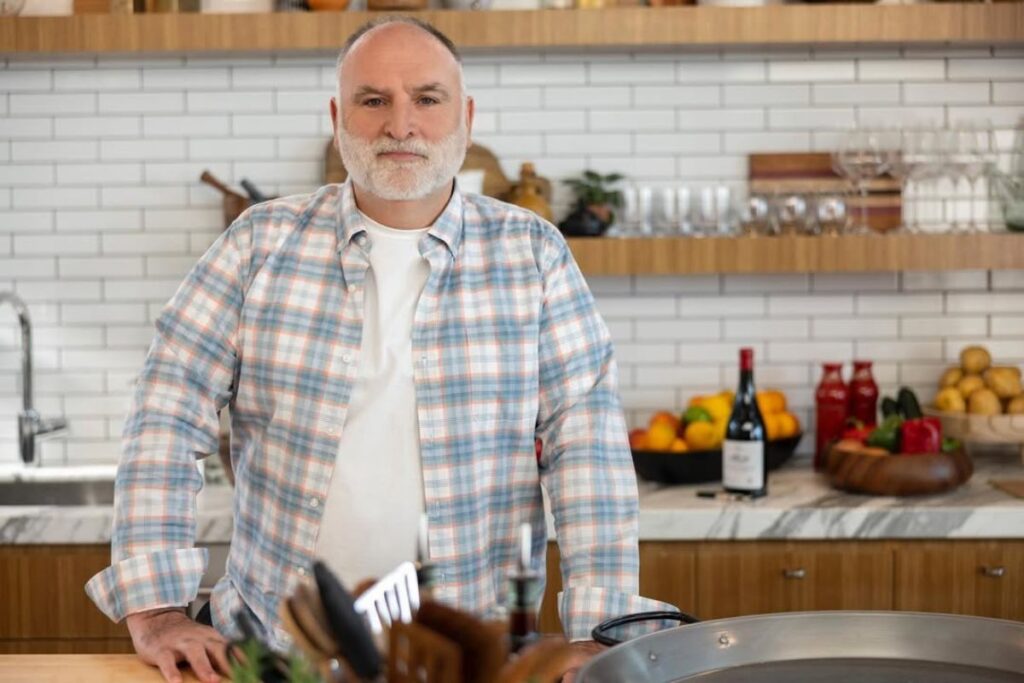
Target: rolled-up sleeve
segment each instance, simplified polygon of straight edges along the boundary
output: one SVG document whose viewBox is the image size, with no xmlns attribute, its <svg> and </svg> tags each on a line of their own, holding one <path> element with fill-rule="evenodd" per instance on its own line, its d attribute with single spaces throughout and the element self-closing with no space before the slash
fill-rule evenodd
<svg viewBox="0 0 1024 683">
<path fill-rule="evenodd" d="M 196 495 L 203 486 L 196 460 L 218 451 L 219 411 L 231 398 L 237 359 L 237 338 L 250 231 L 246 214 L 216 241 L 188 275 L 156 321 L 156 335 L 139 376 L 123 435 L 123 448 L 116 479 L 111 565 L 86 583 L 86 593 L 107 616 L 117 622 L 132 613 L 167 606 L 183 606 L 195 598 L 207 561 L 206 550 L 194 548 L 196 529 Z"/>
<path fill-rule="evenodd" d="M 564 591 L 559 595 L 559 611 L 567 637 L 573 640 L 588 639 L 592 628 L 605 619 L 636 611 L 668 609 L 672 606 L 638 596 L 638 506 L 637 487 L 618 390 L 617 373 L 610 336 L 584 280 L 563 239 L 555 233 L 541 251 L 541 272 L 544 287 L 543 308 L 540 328 L 538 433 L 544 444 L 541 464 L 542 481 L 550 501 L 560 553 Z"/>
</svg>

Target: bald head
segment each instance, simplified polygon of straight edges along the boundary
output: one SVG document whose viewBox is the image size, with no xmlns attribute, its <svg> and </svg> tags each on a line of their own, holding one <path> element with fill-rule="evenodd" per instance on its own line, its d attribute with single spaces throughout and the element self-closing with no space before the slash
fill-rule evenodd
<svg viewBox="0 0 1024 683">
<path fill-rule="evenodd" d="M 395 15 L 378 18 L 364 24 L 350 35 L 341 49 L 336 64 L 339 100 L 341 93 L 341 84 L 346 75 L 345 65 L 353 51 L 359 51 L 368 43 L 377 48 L 373 53 L 378 53 L 382 47 L 385 52 L 393 52 L 398 45 L 407 41 L 418 48 L 427 47 L 423 57 L 452 67 L 456 70 L 460 95 L 465 97 L 465 89 L 461 55 L 452 41 L 443 33 L 430 24 L 414 17 Z"/>
</svg>

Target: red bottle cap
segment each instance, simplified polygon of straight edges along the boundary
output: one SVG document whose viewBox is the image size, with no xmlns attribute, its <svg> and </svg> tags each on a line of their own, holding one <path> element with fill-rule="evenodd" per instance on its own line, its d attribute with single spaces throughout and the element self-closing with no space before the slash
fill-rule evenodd
<svg viewBox="0 0 1024 683">
<path fill-rule="evenodd" d="M 868 369 L 872 367 L 873 362 L 864 360 L 854 360 L 854 369 Z"/>
<path fill-rule="evenodd" d="M 753 349 L 748 347 L 740 348 L 740 371 L 753 371 Z"/>
</svg>

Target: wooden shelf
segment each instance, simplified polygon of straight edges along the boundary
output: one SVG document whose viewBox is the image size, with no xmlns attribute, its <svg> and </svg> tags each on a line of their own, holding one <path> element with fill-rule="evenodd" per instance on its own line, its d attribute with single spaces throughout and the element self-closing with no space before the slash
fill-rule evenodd
<svg viewBox="0 0 1024 683">
<path fill-rule="evenodd" d="M 857 235 L 833 237 L 717 238 L 576 238 L 568 240 L 572 251 L 583 272 L 589 275 L 666 275 L 736 273 L 806 273 L 957 270 L 966 269 L 1024 269 L 1024 234 L 1000 233 L 996 234 L 878 235 Z"/>
<path fill-rule="evenodd" d="M 867 5 L 863 4 L 781 5 L 744 8 L 694 7 L 631 7 L 590 10 L 485 11 L 431 11 L 416 13 L 445 31 L 460 46 L 467 49 L 618 48 L 631 46 L 958 43 L 997 44 L 1024 42 L 1024 3 L 988 4 Z M 0 53 L 153 53 L 335 50 L 351 31 L 373 15 L 363 12 L 270 13 L 266 14 L 155 14 L 130 15 L 84 14 L 66 17 L 0 18 Z"/>
</svg>

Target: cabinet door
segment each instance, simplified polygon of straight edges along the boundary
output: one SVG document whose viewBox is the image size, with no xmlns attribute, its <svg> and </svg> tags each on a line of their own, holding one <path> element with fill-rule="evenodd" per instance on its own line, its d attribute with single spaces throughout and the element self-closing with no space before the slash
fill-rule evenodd
<svg viewBox="0 0 1024 683">
<path fill-rule="evenodd" d="M 96 608 L 84 591 L 85 582 L 110 563 L 110 546 L 89 546 L 65 545 L 61 546 L 7 546 L 0 548 L 0 595 L 4 596 L 4 608 L 0 610 L 0 639 L 127 638 L 129 633 L 123 624 L 114 624 Z"/>
<path fill-rule="evenodd" d="M 697 585 L 698 617 L 708 619 L 752 614 L 793 611 L 856 609 L 871 610 L 892 609 L 892 550 L 884 544 L 839 542 L 796 543 L 792 542 L 732 542 L 703 545 L 698 552 Z"/>
<path fill-rule="evenodd" d="M 639 573 L 640 595 L 666 602 L 685 612 L 692 614 L 696 608 L 696 558 L 695 545 L 683 542 L 640 542 L 639 551 L 640 568 Z"/>
<path fill-rule="evenodd" d="M 563 633 L 562 626 L 558 613 L 557 596 L 562 589 L 562 582 L 560 572 L 559 552 L 557 543 L 549 541 L 547 550 L 546 565 L 546 587 L 538 619 L 538 630 L 542 633 L 550 633 L 559 634 Z"/>
<path fill-rule="evenodd" d="M 896 607 L 901 610 L 957 613 L 1007 619 L 1024 620 L 1024 541 L 945 541 L 902 544 L 896 555 Z"/>
</svg>

